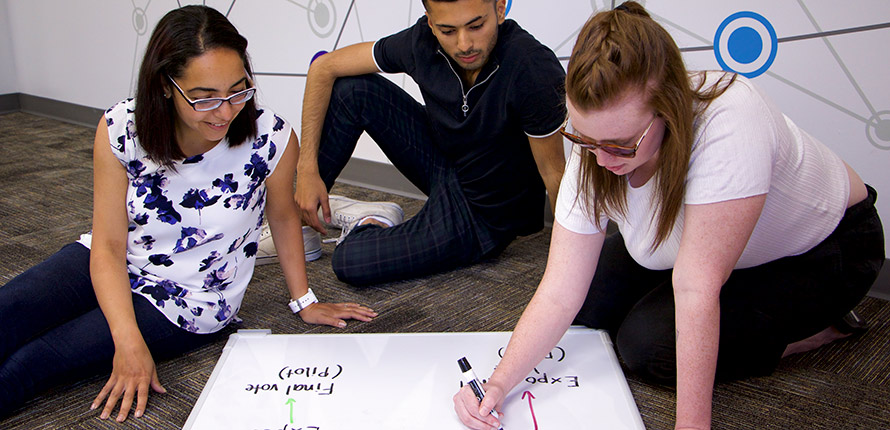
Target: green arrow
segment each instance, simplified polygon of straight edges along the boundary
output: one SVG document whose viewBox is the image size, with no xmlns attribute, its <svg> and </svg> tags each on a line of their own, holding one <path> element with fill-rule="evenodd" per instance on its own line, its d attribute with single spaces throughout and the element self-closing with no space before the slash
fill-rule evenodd
<svg viewBox="0 0 890 430">
<path fill-rule="evenodd" d="M 293 406 L 296 402 L 294 399 L 290 398 L 286 401 L 286 404 L 290 406 L 290 424 L 292 424 L 294 423 L 293 414 Z"/>
</svg>

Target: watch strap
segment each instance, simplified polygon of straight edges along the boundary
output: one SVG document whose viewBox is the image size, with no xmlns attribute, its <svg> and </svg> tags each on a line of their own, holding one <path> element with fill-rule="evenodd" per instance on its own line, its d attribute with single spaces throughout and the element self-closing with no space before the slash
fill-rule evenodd
<svg viewBox="0 0 890 430">
<path fill-rule="evenodd" d="M 301 297 L 297 299 L 292 299 L 288 304 L 293 313 L 297 313 L 301 311 L 310 305 L 318 302 L 318 300 L 311 288 L 309 288 L 307 293 Z"/>
</svg>

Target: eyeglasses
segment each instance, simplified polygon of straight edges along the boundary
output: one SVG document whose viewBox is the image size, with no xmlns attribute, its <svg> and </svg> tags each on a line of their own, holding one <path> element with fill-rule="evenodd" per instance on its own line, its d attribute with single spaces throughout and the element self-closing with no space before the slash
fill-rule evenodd
<svg viewBox="0 0 890 430">
<path fill-rule="evenodd" d="M 255 86 L 236 93 L 224 98 L 208 98 L 192 100 L 188 97 L 172 77 L 167 76 L 188 104 L 196 111 L 202 112 L 209 111 L 219 108 L 223 102 L 228 102 L 233 105 L 241 104 L 245 103 L 253 97 L 256 91 Z"/>
<path fill-rule="evenodd" d="M 630 158 L 634 157 L 640 145 L 647 135 L 657 116 L 657 114 L 647 127 L 637 142 L 633 147 L 611 144 L 601 144 L 594 141 L 590 141 L 586 139 L 566 131 L 566 125 L 560 128 L 560 133 L 573 143 L 583 148 L 593 150 L 599 149 L 617 157 Z"/>
</svg>

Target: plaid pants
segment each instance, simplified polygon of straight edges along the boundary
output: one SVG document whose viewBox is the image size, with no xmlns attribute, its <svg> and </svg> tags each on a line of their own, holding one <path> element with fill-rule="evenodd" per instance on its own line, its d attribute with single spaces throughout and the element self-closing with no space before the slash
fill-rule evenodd
<svg viewBox="0 0 890 430">
<path fill-rule="evenodd" d="M 369 134 L 399 171 L 429 198 L 418 214 L 392 229 L 368 225 L 358 226 L 335 249 L 332 260 L 333 270 L 340 280 L 358 286 L 408 279 L 453 269 L 499 254 L 513 238 L 496 238 L 475 215 L 463 193 L 455 169 L 430 138 L 432 132 L 429 119 L 424 107 L 403 90 L 384 77 L 375 74 L 337 79 L 335 83 L 323 128 L 318 160 L 321 177 L 329 190 L 350 158 L 363 131 Z"/>
</svg>

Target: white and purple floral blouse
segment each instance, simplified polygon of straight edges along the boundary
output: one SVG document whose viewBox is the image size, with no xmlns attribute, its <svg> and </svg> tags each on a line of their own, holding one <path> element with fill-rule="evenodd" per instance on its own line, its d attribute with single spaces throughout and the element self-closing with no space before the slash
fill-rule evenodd
<svg viewBox="0 0 890 430">
<path fill-rule="evenodd" d="M 288 143 L 291 125 L 269 110 L 258 109 L 257 138 L 232 148 L 225 139 L 205 153 L 175 162 L 175 171 L 157 165 L 149 159 L 139 143 L 134 123 L 134 99 L 128 99 L 111 107 L 105 114 L 112 151 L 126 170 L 129 181 L 126 203 L 129 220 L 127 260 L 131 290 L 151 301 L 170 321 L 193 333 L 213 333 L 225 327 L 236 315 L 254 268 L 257 243 L 263 218 L 266 193 L 265 180 L 275 169 Z M 89 233 L 81 236 L 79 242 L 89 247 L 92 238 Z"/>
</svg>

